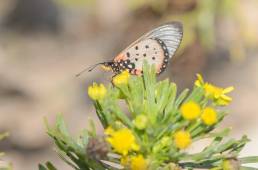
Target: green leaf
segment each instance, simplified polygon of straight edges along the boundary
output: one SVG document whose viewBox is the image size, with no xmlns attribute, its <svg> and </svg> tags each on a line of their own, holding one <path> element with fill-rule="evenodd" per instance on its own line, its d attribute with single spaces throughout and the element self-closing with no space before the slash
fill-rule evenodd
<svg viewBox="0 0 258 170">
<path fill-rule="evenodd" d="M 87 170 L 94 169 L 104 170 L 105 168 L 96 160 L 90 159 L 86 152 L 86 146 L 88 142 L 88 134 L 87 130 L 84 130 L 79 139 L 75 139 L 69 134 L 61 114 L 57 119 L 54 127 L 50 127 L 47 122 L 47 120 L 45 120 L 45 122 L 47 126 L 47 132 L 51 138 L 53 138 L 54 141 L 56 145 L 56 150 L 61 159 L 65 161 L 66 163 L 72 167 L 77 170 L 81 170 L 83 169 Z M 46 165 L 48 168 L 52 168 L 52 169 L 49 170 L 54 170 L 50 163 Z"/>
<path fill-rule="evenodd" d="M 204 95 L 204 91 L 202 87 L 195 87 L 191 93 L 185 100 L 185 102 L 193 101 L 197 103 L 199 103 L 202 99 Z"/>
<path fill-rule="evenodd" d="M 87 134 L 87 138 L 89 134 L 91 137 L 96 137 L 97 135 L 95 124 L 93 120 L 91 119 L 89 119 L 89 130 L 88 130 L 85 132 L 82 133 L 85 135 L 85 138 Z"/>
<path fill-rule="evenodd" d="M 69 136 L 69 132 L 68 131 L 64 120 L 62 114 L 58 114 L 57 116 L 56 125 L 57 129 L 60 130 L 61 133 L 67 136 Z"/>
<path fill-rule="evenodd" d="M 167 112 L 167 113 L 172 111 L 175 106 L 174 107 L 177 91 L 177 87 L 175 83 L 170 83 L 170 90 L 171 92 L 169 97 L 167 106 L 165 112 Z"/>
<path fill-rule="evenodd" d="M 44 167 L 42 164 L 40 164 L 38 165 L 39 169 L 40 170 L 57 170 L 57 168 L 55 168 L 53 164 L 51 162 L 47 162 Z"/>
<path fill-rule="evenodd" d="M 248 167 L 244 166 L 240 166 L 240 170 L 258 170 L 258 168 Z"/>
<path fill-rule="evenodd" d="M 109 109 L 117 116 L 118 120 L 121 120 L 124 124 L 130 128 L 134 127 L 133 126 L 132 122 L 131 121 L 127 116 L 126 114 L 122 112 L 118 106 L 113 106 L 113 107 Z"/>
<path fill-rule="evenodd" d="M 156 111 L 155 106 L 155 94 L 156 78 L 156 74 L 155 67 L 153 64 L 152 66 L 148 65 L 146 60 L 145 59 L 143 66 L 143 75 L 144 85 L 146 93 L 146 99 L 149 107 L 148 110 L 149 113 L 152 112 L 152 114 L 156 114 L 155 111 Z"/>
<path fill-rule="evenodd" d="M 57 170 L 51 162 L 47 162 L 46 165 L 49 170 Z"/>
<path fill-rule="evenodd" d="M 168 99 L 167 104 L 164 111 L 163 120 L 161 120 L 161 122 L 165 122 L 164 123 L 168 121 L 169 121 L 169 119 L 175 115 L 176 111 L 175 101 L 177 92 L 177 88 L 176 84 L 172 83 L 170 83 L 170 95 Z"/>
<path fill-rule="evenodd" d="M 230 134 L 231 128 L 226 128 L 222 130 L 223 131 L 211 133 L 207 134 L 208 139 L 209 138 L 214 137 L 223 137 L 228 136 L 229 132 Z"/>
<path fill-rule="evenodd" d="M 126 98 L 126 100 L 133 117 L 134 117 L 138 114 L 144 113 L 145 109 L 144 105 L 142 104 L 144 100 L 144 86 L 143 82 L 142 77 L 134 76 L 130 78 L 129 83 L 128 85 L 130 94 L 128 98 Z"/>
<path fill-rule="evenodd" d="M 79 144 L 82 148 L 86 148 L 88 144 L 89 138 L 88 132 L 85 128 L 80 135 L 78 139 L 78 146 Z"/>
<path fill-rule="evenodd" d="M 231 148 L 233 154 L 234 151 L 237 155 L 240 151 L 241 151 L 246 144 L 246 143 L 250 141 L 247 137 L 247 136 L 244 135 L 240 140 L 238 140 L 234 146 L 234 147 Z"/>
<path fill-rule="evenodd" d="M 66 158 L 66 153 L 64 151 L 58 150 L 56 148 L 55 152 L 56 151 L 60 159 L 61 159 L 70 166 L 74 169 L 76 170 L 80 170 L 79 169 L 76 165 Z"/>
<path fill-rule="evenodd" d="M 46 168 L 41 164 L 38 165 L 39 170 L 49 170 Z"/>
<path fill-rule="evenodd" d="M 236 140 L 235 139 L 231 139 L 229 140 L 225 143 L 224 143 L 220 146 L 217 148 L 217 151 L 218 153 L 223 152 L 231 148 L 236 144 Z"/>
<path fill-rule="evenodd" d="M 103 127 L 106 128 L 108 125 L 109 124 L 112 122 L 109 118 L 111 117 L 107 116 L 106 117 L 107 111 L 106 113 L 98 102 L 94 103 L 94 104 L 96 111 L 96 113 Z"/>
<path fill-rule="evenodd" d="M 238 159 L 241 163 L 241 164 L 254 163 L 258 163 L 258 156 L 251 156 L 247 157 L 243 157 Z"/>
<path fill-rule="evenodd" d="M 183 100 L 187 97 L 189 90 L 190 89 L 185 89 L 185 91 L 184 89 L 182 93 L 181 91 L 181 93 L 176 100 L 175 105 L 176 109 L 177 108 L 182 104 Z"/>
<path fill-rule="evenodd" d="M 157 105 L 156 108 L 158 111 L 160 116 L 161 114 L 162 116 L 162 112 L 163 113 L 166 106 L 169 100 L 170 96 L 170 95 L 172 92 L 172 90 L 170 84 L 168 80 L 163 80 L 165 81 L 161 81 L 161 84 L 160 82 L 156 89 L 157 94 L 156 95 L 156 101 Z"/>
<path fill-rule="evenodd" d="M 214 138 L 210 145 L 209 145 L 202 150 L 201 152 L 193 154 L 189 154 L 185 155 L 183 159 L 186 160 L 190 160 L 199 161 L 209 158 L 212 154 L 217 152 L 217 148 L 223 139 L 222 137 L 217 137 L 215 138 Z"/>
<path fill-rule="evenodd" d="M 183 121 L 181 122 L 180 122 L 173 124 L 166 125 L 166 127 L 162 127 L 162 128 L 157 130 L 157 134 L 159 135 L 156 136 L 156 140 L 158 140 L 163 136 L 168 135 L 175 132 L 176 131 L 183 128 L 184 127 L 188 124 L 188 121 Z"/>
<path fill-rule="evenodd" d="M 217 132 L 215 132 L 211 133 L 213 132 L 211 132 L 207 134 L 204 134 L 195 138 L 194 141 L 195 141 L 206 138 L 213 138 L 220 137 L 224 137 L 228 136 L 229 132 L 230 134 L 231 128 L 226 128 L 221 131 Z"/>
</svg>

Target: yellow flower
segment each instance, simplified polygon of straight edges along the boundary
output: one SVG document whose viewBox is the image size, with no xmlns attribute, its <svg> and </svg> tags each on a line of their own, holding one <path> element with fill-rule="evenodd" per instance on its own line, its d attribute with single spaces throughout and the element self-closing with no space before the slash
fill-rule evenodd
<svg viewBox="0 0 258 170">
<path fill-rule="evenodd" d="M 91 99 L 96 100 L 100 100 L 104 98 L 107 92 L 107 90 L 103 84 L 99 84 L 99 85 L 95 83 L 93 83 L 93 85 L 88 87 L 88 95 L 89 95 Z"/>
<path fill-rule="evenodd" d="M 129 170 L 147 170 L 147 162 L 142 155 L 138 155 L 136 156 L 132 156 L 131 159 L 131 166 L 130 164 L 131 169 Z"/>
<path fill-rule="evenodd" d="M 234 90 L 234 86 L 233 88 L 232 86 L 224 89 L 219 87 L 217 87 L 211 84 L 207 83 L 206 83 L 204 87 L 206 94 L 206 96 L 214 100 L 214 101 L 217 105 L 224 106 L 229 104 L 232 100 L 232 98 L 226 95 L 228 93 Z"/>
<path fill-rule="evenodd" d="M 146 128 L 148 122 L 148 118 L 144 115 L 137 115 L 134 121 L 133 122 L 136 128 L 142 130 Z"/>
<path fill-rule="evenodd" d="M 216 123 L 217 121 L 217 113 L 214 109 L 210 107 L 206 107 L 203 111 L 202 115 L 201 116 L 202 122 L 203 120 L 204 124 L 208 125 L 212 125 Z"/>
<path fill-rule="evenodd" d="M 203 79 L 201 75 L 199 74 L 195 75 L 197 76 L 197 81 L 196 79 L 195 84 L 197 87 L 201 87 L 205 84 Z"/>
<path fill-rule="evenodd" d="M 138 144 L 137 144 L 134 136 L 132 132 L 127 128 L 120 129 L 116 131 L 112 130 L 109 128 L 108 127 L 105 131 L 106 135 L 107 133 L 109 137 L 106 138 L 106 141 L 111 144 L 115 151 L 123 155 L 127 155 L 129 151 L 138 151 L 140 148 Z"/>
<path fill-rule="evenodd" d="M 121 165 L 123 165 L 125 167 L 130 169 L 131 170 L 147 170 L 148 163 L 146 159 L 144 159 L 144 158 L 140 153 L 139 155 L 131 156 L 123 156 L 120 160 Z"/>
<path fill-rule="evenodd" d="M 128 84 L 128 83 L 130 76 L 129 72 L 127 71 L 123 71 L 123 72 L 119 74 L 114 77 L 113 76 L 113 81 L 112 81 L 116 87 L 117 86 L 118 86 L 122 84 Z"/>
<path fill-rule="evenodd" d="M 115 132 L 113 128 L 110 126 L 107 128 L 106 128 L 104 133 L 107 135 L 111 135 Z"/>
<path fill-rule="evenodd" d="M 121 157 L 120 161 L 121 165 L 126 166 L 128 166 L 130 162 L 130 157 L 126 156 L 122 156 L 124 157 Z"/>
<path fill-rule="evenodd" d="M 201 112 L 200 106 L 196 103 L 191 101 L 186 103 L 185 103 L 181 106 L 180 110 L 183 117 L 187 120 L 193 120 L 199 117 L 199 116 Z"/>
<path fill-rule="evenodd" d="M 174 135 L 175 145 L 180 149 L 184 149 L 188 147 L 191 143 L 191 136 L 189 132 L 181 130 L 181 131 L 176 132 Z"/>
<path fill-rule="evenodd" d="M 198 87 L 203 87 L 205 91 L 205 96 L 213 100 L 217 105 L 222 106 L 228 105 L 232 100 L 232 98 L 226 95 L 228 93 L 234 90 L 234 87 L 232 86 L 225 88 L 225 89 L 218 87 L 206 82 L 204 82 L 202 76 L 199 74 L 197 74 L 197 80 L 195 81 L 195 85 Z"/>
</svg>

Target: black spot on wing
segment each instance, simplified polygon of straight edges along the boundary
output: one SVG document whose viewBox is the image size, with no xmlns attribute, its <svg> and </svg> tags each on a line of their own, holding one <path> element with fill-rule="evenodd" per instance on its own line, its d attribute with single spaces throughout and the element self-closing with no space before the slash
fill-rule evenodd
<svg viewBox="0 0 258 170">
<path fill-rule="evenodd" d="M 160 74 L 161 73 L 166 69 L 169 59 L 169 52 L 167 47 L 163 41 L 157 38 L 155 40 L 158 42 L 162 49 L 164 54 L 164 59 L 162 63 L 162 65 L 158 73 Z M 152 59 L 154 60 L 153 57 Z"/>
</svg>

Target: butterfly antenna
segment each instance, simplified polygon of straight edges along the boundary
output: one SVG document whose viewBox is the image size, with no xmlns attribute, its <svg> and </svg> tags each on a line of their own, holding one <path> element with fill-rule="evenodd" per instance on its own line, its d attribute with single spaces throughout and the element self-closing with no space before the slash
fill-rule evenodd
<svg viewBox="0 0 258 170">
<path fill-rule="evenodd" d="M 103 62 L 99 63 L 98 63 L 88 67 L 84 69 L 77 74 L 76 73 L 76 77 L 78 77 L 82 74 L 87 71 L 90 72 L 95 69 L 98 65 L 103 64 L 105 63 Z"/>
</svg>

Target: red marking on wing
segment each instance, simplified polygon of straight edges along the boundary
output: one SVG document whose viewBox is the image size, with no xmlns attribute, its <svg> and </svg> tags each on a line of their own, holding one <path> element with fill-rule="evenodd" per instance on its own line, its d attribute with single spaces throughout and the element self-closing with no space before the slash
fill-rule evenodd
<svg viewBox="0 0 258 170">
<path fill-rule="evenodd" d="M 160 73 L 162 69 L 163 63 L 159 63 L 161 64 L 157 64 L 156 67 L 156 72 L 159 73 Z"/>
<path fill-rule="evenodd" d="M 133 69 L 130 73 L 133 75 L 142 75 L 142 71 L 138 69 Z"/>
<path fill-rule="evenodd" d="M 126 56 L 123 54 L 121 53 L 115 57 L 114 60 L 116 62 L 118 62 L 122 60 L 126 60 Z"/>
<path fill-rule="evenodd" d="M 142 71 L 137 69 L 135 71 L 135 75 L 142 75 Z"/>
</svg>

